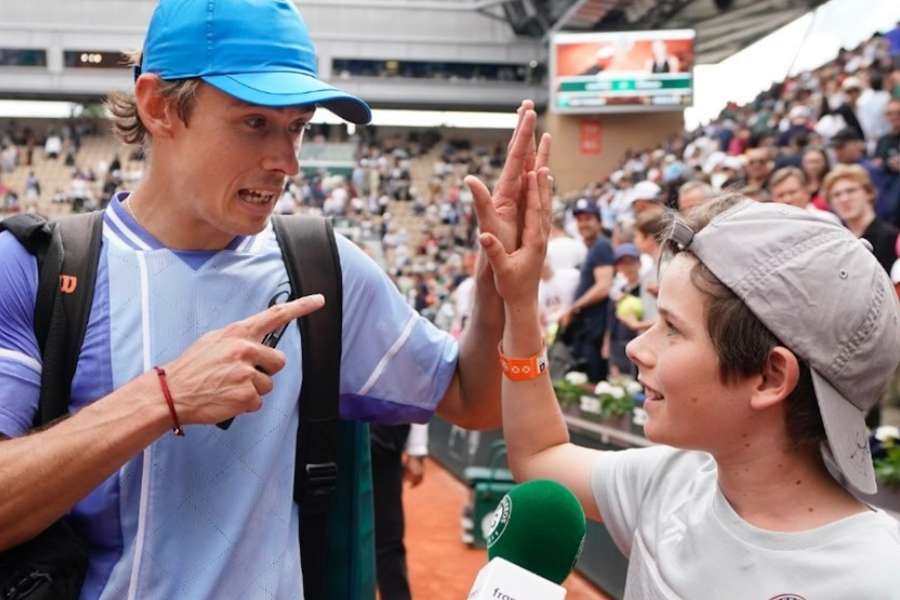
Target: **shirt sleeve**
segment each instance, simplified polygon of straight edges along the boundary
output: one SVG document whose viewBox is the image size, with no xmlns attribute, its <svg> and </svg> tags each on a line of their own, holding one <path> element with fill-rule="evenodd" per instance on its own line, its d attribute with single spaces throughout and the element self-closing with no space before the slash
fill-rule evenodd
<svg viewBox="0 0 900 600">
<path fill-rule="evenodd" d="M 458 348 L 453 338 L 416 313 L 405 301 L 394 284 L 376 263 L 344 236 L 336 236 L 342 265 L 343 281 L 343 314 L 340 413 L 343 418 L 392 424 L 428 422 L 443 397 L 456 371 Z"/>
<path fill-rule="evenodd" d="M 37 287 L 37 263 L 35 258 L 26 251 L 10 233 L 3 231 L 0 235 L 0 433 L 10 437 L 20 436 L 30 430 L 38 405 L 41 368 L 40 353 L 33 329 L 33 317 Z"/>
<path fill-rule="evenodd" d="M 588 261 L 592 269 L 604 266 L 613 266 L 615 261 L 614 258 L 614 253 L 610 244 L 606 239 L 601 237 L 592 246 L 588 256 Z"/>
<path fill-rule="evenodd" d="M 660 472 L 665 462 L 673 458 L 678 451 L 668 446 L 654 446 L 647 448 L 643 448 L 603 452 L 596 460 L 592 468 L 591 485 L 596 503 L 605 525 L 615 543 L 626 557 L 630 555 L 633 537 L 655 476 Z"/>
</svg>

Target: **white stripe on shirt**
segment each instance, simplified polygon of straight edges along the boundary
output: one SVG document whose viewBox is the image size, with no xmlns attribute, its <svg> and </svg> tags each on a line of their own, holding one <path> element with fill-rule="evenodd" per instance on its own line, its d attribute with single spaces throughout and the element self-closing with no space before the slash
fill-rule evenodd
<svg viewBox="0 0 900 600">
<path fill-rule="evenodd" d="M 17 351 L 0 348 L 0 359 L 7 359 L 29 368 L 39 374 L 42 372 L 42 366 L 40 362 L 25 354 Z"/>
<path fill-rule="evenodd" d="M 128 591 L 128 600 L 136 600 L 143 551 L 146 535 L 148 515 L 148 502 L 150 490 L 150 472 L 152 461 L 151 450 L 152 446 L 148 446 L 143 450 L 142 461 L 142 471 L 137 528 L 133 561 Z M 143 368 L 145 372 L 150 370 L 152 359 L 150 343 L 149 308 L 149 285 L 147 264 L 145 254 L 137 253 L 140 275 L 142 316 Z"/>
<path fill-rule="evenodd" d="M 413 313 L 408 320 L 402 333 L 389 350 L 383 357 L 359 392 L 359 395 L 365 396 L 377 382 L 390 361 L 399 351 L 411 334 L 414 326 L 419 317 L 418 313 Z"/>
<path fill-rule="evenodd" d="M 153 249 L 132 231 L 119 217 L 114 210 L 108 210 L 106 214 L 127 239 L 137 246 L 138 249 L 147 251 L 151 251 Z"/>
</svg>

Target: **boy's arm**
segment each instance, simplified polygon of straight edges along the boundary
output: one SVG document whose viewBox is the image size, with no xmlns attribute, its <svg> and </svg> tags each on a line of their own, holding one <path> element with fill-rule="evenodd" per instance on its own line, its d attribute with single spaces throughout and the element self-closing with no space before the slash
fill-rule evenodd
<svg viewBox="0 0 900 600">
<path fill-rule="evenodd" d="M 483 257 L 479 257 L 475 278 L 474 301 L 471 316 L 460 342 L 460 353 L 456 375 L 438 406 L 438 414 L 457 425 L 470 429 L 490 429 L 500 426 L 500 407 L 498 402 L 500 378 L 500 371 L 496 356 L 496 345 L 503 330 L 503 304 L 493 285 L 491 269 Z M 510 252 L 517 248 L 520 216 L 525 209 L 523 175 L 536 168 L 543 168 L 549 161 L 551 137 L 545 133 L 536 148 L 534 137 L 537 118 L 532 101 L 524 101 L 519 109 L 519 122 L 510 141 L 505 165 L 492 194 L 480 180 L 471 176 L 465 179 L 472 193 L 481 231 L 490 233 Z"/>
<path fill-rule="evenodd" d="M 576 446 L 570 443 L 567 427 L 552 388 L 549 374 L 546 370 L 539 377 L 525 381 L 513 381 L 506 377 L 502 378 L 502 412 L 504 436 L 507 442 L 509 464 L 517 480 L 544 478 L 555 480 L 572 490 L 580 500 L 588 516 L 595 519 L 601 518 L 591 487 L 592 468 L 601 452 Z M 537 289 L 546 248 L 546 242 L 549 231 L 550 195 L 547 169 L 542 169 L 536 174 L 532 171 L 528 176 L 528 203 L 521 248 L 509 254 L 494 236 L 483 233 L 481 241 L 495 274 L 495 284 L 505 303 L 505 327 L 502 341 L 504 355 L 521 358 L 537 355 L 542 350 L 543 342 L 538 316 Z"/>
</svg>

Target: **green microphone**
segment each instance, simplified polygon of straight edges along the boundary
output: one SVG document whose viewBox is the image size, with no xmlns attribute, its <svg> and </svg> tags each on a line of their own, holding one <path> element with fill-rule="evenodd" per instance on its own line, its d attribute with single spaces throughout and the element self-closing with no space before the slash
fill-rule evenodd
<svg viewBox="0 0 900 600">
<path fill-rule="evenodd" d="M 568 488 L 556 482 L 547 480 L 533 480 L 514 487 L 502 498 L 489 523 L 488 546 L 488 559 L 501 558 L 547 580 L 560 584 L 570 574 L 581 552 L 586 532 L 586 518 L 580 502 Z"/>
</svg>

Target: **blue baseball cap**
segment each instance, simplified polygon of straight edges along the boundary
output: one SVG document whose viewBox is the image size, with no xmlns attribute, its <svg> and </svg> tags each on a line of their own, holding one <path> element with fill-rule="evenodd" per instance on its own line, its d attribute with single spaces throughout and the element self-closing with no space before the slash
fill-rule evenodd
<svg viewBox="0 0 900 600">
<path fill-rule="evenodd" d="M 636 245 L 632 243 L 624 243 L 617 246 L 614 251 L 614 262 L 617 262 L 622 259 L 628 257 L 640 260 L 640 252 Z"/>
<path fill-rule="evenodd" d="M 292 0 L 160 0 L 153 14 L 143 48 L 142 64 L 135 69 L 135 78 L 141 73 L 154 73 L 166 80 L 196 78 L 243 102 L 266 107 L 323 106 L 345 120 L 359 124 L 369 123 L 372 111 L 365 102 L 318 79 L 315 49 L 306 26 Z"/>
<path fill-rule="evenodd" d="M 576 216 L 580 214 L 591 214 L 600 219 L 601 217 L 601 212 L 595 201 L 586 198 L 582 198 L 577 200 L 573 207 L 572 213 Z"/>
</svg>

